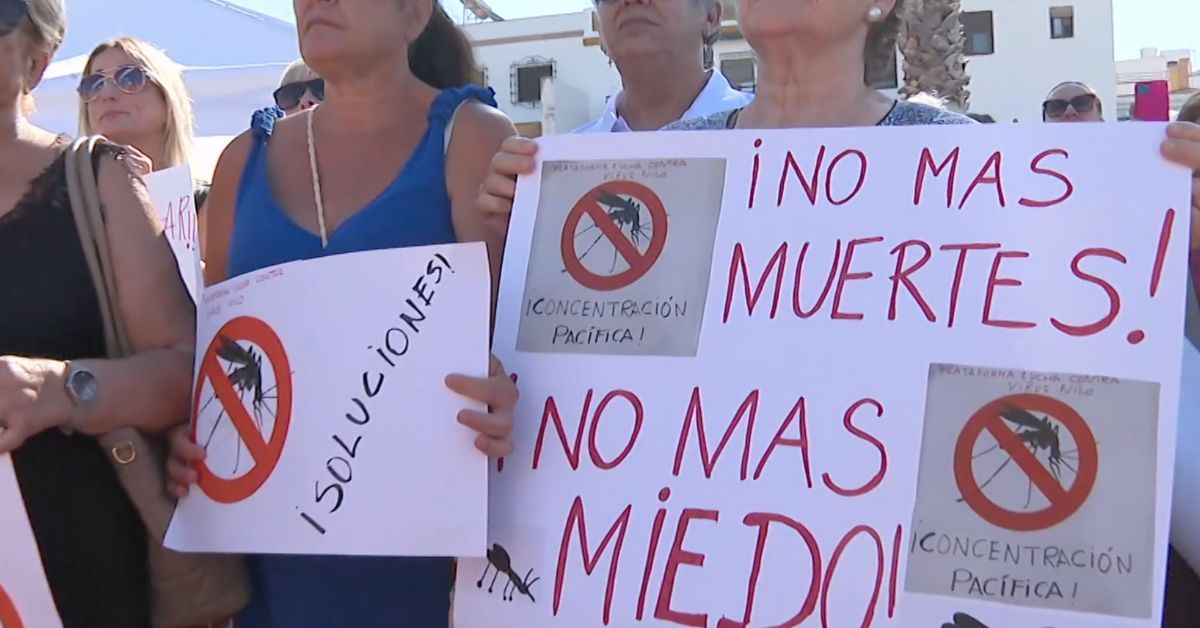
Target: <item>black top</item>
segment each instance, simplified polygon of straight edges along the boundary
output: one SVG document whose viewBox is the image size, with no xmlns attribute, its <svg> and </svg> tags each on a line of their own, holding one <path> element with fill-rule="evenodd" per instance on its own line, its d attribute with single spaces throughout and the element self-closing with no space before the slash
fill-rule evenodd
<svg viewBox="0 0 1200 628">
<path fill-rule="evenodd" d="M 55 428 L 31 438 L 13 454 L 15 470 L 55 602 L 66 628 L 149 627 L 145 528 L 116 478 L 116 473 L 95 439 L 81 435 L 67 436 Z M 60 157 L 30 185 L 28 192 L 10 213 L 0 216 L 0 341 L 0 354 L 65 360 L 104 357 L 104 338 L 97 298 L 76 229 L 66 190 L 64 157 Z M 117 154 L 118 149 L 106 147 L 106 154 Z"/>
</svg>

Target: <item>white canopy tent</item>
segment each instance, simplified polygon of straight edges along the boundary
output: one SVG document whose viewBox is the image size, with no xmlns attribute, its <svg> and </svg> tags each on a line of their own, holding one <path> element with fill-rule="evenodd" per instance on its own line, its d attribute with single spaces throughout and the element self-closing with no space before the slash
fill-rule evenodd
<svg viewBox="0 0 1200 628">
<path fill-rule="evenodd" d="M 68 2 L 68 28 L 66 40 L 34 95 L 38 106 L 32 122 L 53 131 L 74 134 L 78 132 L 78 99 L 75 91 L 88 53 L 100 42 L 125 34 L 154 43 L 185 68 L 184 76 L 195 109 L 197 142 L 191 165 L 196 177 L 209 178 L 217 156 L 232 137 L 248 128 L 252 112 L 271 103 L 271 95 L 287 65 L 299 55 L 294 25 L 220 0 L 72 0 Z"/>
</svg>

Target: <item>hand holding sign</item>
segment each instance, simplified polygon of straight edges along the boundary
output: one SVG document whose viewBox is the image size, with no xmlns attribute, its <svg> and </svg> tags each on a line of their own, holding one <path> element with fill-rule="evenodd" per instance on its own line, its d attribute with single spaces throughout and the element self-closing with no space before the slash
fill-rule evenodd
<svg viewBox="0 0 1200 628">
<path fill-rule="evenodd" d="M 517 388 L 513 379 L 506 373 L 502 364 L 494 354 L 490 358 L 489 378 L 474 378 L 459 374 L 452 374 L 446 378 L 447 387 L 457 393 L 485 404 L 489 409 L 487 414 L 468 409 L 460 411 L 457 418 L 460 423 L 478 432 L 475 444 L 480 451 L 494 458 L 500 458 L 512 452 L 513 445 L 511 435 L 514 426 L 513 413 L 518 396 Z"/>
<path fill-rule="evenodd" d="M 199 476 L 195 469 L 198 464 L 202 463 L 205 457 L 205 450 L 197 445 L 191 435 L 191 426 L 185 423 L 175 427 L 171 430 L 168 438 L 170 445 L 170 456 L 167 464 L 168 488 L 171 493 L 178 498 L 182 498 L 188 494 L 190 486 L 198 482 Z"/>
<path fill-rule="evenodd" d="M 493 158 L 490 171 L 481 185 L 480 196 L 477 203 L 484 214 L 502 220 L 507 224 L 508 217 L 512 211 L 516 188 L 516 178 L 521 175 L 531 174 L 536 166 L 534 158 L 539 145 L 533 140 L 523 137 L 515 136 L 506 139 L 501 145 L 499 152 Z"/>
<path fill-rule="evenodd" d="M 1193 184 L 1192 202 L 1191 249 L 1200 248 L 1200 125 L 1189 122 L 1178 122 L 1167 127 L 1167 140 L 1163 142 L 1162 152 L 1165 157 L 1194 171 L 1195 177 Z"/>
</svg>

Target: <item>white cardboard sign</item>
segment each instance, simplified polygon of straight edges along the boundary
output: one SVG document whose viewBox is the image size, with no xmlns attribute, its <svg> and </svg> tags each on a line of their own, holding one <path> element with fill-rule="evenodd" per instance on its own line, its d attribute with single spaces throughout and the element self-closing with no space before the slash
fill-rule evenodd
<svg viewBox="0 0 1200 628">
<path fill-rule="evenodd" d="M 194 303 L 197 299 L 198 291 L 204 284 L 202 271 L 197 216 L 198 208 L 194 206 L 193 183 L 189 168 L 185 165 L 158 171 L 143 177 L 164 229 L 164 233 L 178 264 L 181 276 Z"/>
<path fill-rule="evenodd" d="M 1160 622 L 1177 419 L 1189 213 L 1189 175 L 1159 157 L 1162 125 L 1120 124 L 739 131 L 556 137 L 541 140 L 539 171 L 520 181 L 504 261 L 493 349 L 520 381 L 515 453 L 493 468 L 488 559 L 460 561 L 456 590 L 457 626 L 834 626 L 1151 627 Z"/>
<path fill-rule="evenodd" d="M 475 434 L 455 420 L 459 410 L 481 406 L 448 390 L 443 380 L 451 372 L 483 377 L 488 371 L 489 271 L 483 244 L 457 244 L 354 253 L 268 267 L 207 288 L 199 305 L 193 419 L 193 438 L 207 450 L 200 482 L 178 506 L 166 538 L 167 546 L 184 551 L 410 556 L 481 556 L 485 542 L 487 495 L 486 457 L 473 446 Z"/>
<path fill-rule="evenodd" d="M 0 536 L 0 592 L 0 625 L 4 628 L 61 628 L 61 622 L 48 585 L 36 542 L 31 529 L 10 455 L 0 457 L 0 510 L 3 514 L 3 532 Z"/>
</svg>

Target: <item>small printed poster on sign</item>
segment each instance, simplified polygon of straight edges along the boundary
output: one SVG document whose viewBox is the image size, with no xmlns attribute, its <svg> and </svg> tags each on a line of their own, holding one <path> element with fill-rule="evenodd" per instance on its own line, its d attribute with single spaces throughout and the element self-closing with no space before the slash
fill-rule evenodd
<svg viewBox="0 0 1200 628">
<path fill-rule="evenodd" d="M 650 159 L 544 163 L 539 208 L 534 227 L 517 344 L 521 351 L 626 355 L 695 356 L 709 283 L 708 267 L 720 211 L 725 164 L 721 159 Z"/>
<path fill-rule="evenodd" d="M 917 491 L 906 586 L 909 591 L 1138 618 L 1150 618 L 1156 594 L 1153 590 L 1155 491 L 1159 386 L 1153 383 L 1082 374 L 1035 372 L 978 366 L 934 364 L 930 370 Z"/>
<path fill-rule="evenodd" d="M 455 594 L 455 625 L 536 628 L 595 626 L 899 626 L 917 628 L 1156 628 L 1160 626 L 1175 452 L 1191 195 L 1191 173 L 1161 158 L 1164 127 L 1149 125 L 960 126 L 670 132 L 555 136 L 539 139 L 539 168 L 518 181 L 499 290 L 493 349 L 520 386 L 512 454 L 491 465 L 487 555 L 458 561 Z"/>
<path fill-rule="evenodd" d="M 199 485 L 180 501 L 166 537 L 167 546 L 182 551 L 408 556 L 483 556 L 487 497 L 486 457 L 473 446 L 475 434 L 455 419 L 462 408 L 482 410 L 481 405 L 448 390 L 443 379 L 452 372 L 478 377 L 487 375 L 490 277 L 483 244 L 460 244 L 352 253 L 270 267 L 207 288 L 200 303 L 191 435 L 207 454 L 197 466 Z"/>
<path fill-rule="evenodd" d="M 201 260 L 197 213 L 199 208 L 194 206 L 194 185 L 189 168 L 185 165 L 174 167 L 149 174 L 143 178 L 164 229 L 164 235 L 171 248 L 179 267 L 180 274 L 194 303 L 204 283 Z"/>
<path fill-rule="evenodd" d="M 31 529 L 10 455 L 2 455 L 0 461 L 0 510 L 3 515 L 3 532 L 0 536 L 0 592 L 0 628 L 61 628 L 62 624 L 46 579 L 37 544 Z"/>
</svg>

